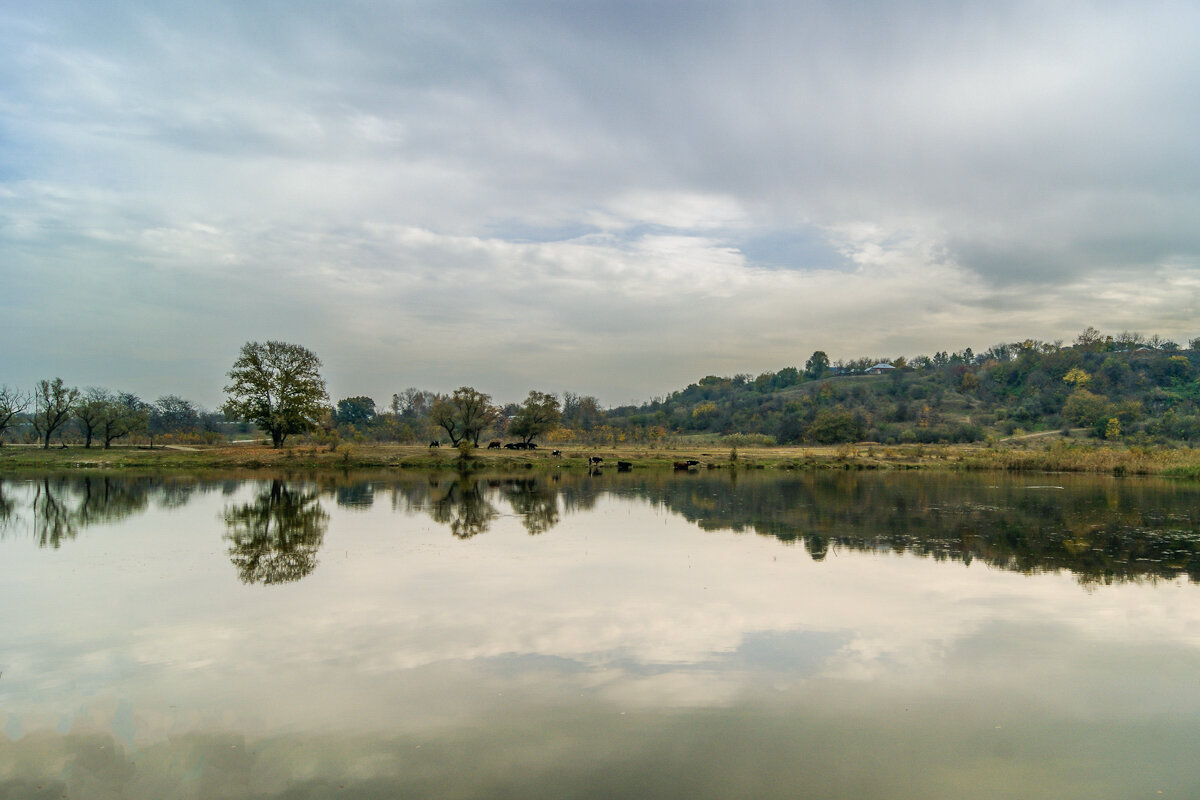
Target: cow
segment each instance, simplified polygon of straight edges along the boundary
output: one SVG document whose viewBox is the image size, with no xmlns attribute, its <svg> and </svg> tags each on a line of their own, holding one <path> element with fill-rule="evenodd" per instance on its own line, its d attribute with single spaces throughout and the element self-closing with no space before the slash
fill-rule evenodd
<svg viewBox="0 0 1200 800">
<path fill-rule="evenodd" d="M 430 442 L 428 446 L 430 449 L 435 448 L 440 448 L 440 441 L 435 440 Z"/>
<path fill-rule="evenodd" d="M 499 449 L 501 446 L 501 442 L 497 440 L 493 440 L 487 445 L 487 449 Z"/>
<path fill-rule="evenodd" d="M 618 472 L 627 472 L 631 471 L 632 467 L 632 462 L 624 461 L 617 461 L 617 468 Z"/>
<path fill-rule="evenodd" d="M 504 449 L 515 450 L 521 449 L 521 443 L 515 442 L 504 443 L 503 447 Z"/>
<path fill-rule="evenodd" d="M 592 456 L 588 458 L 588 463 L 589 467 L 598 467 L 602 465 L 604 460 L 602 457 Z"/>
<path fill-rule="evenodd" d="M 552 456 L 556 457 L 560 457 L 563 455 L 562 454 L 561 450 L 557 450 L 557 449 L 552 451 Z"/>
<path fill-rule="evenodd" d="M 675 471 L 686 471 L 691 470 L 699 466 L 700 462 L 696 460 L 687 460 L 683 461 L 677 461 L 673 462 L 673 467 Z"/>
</svg>

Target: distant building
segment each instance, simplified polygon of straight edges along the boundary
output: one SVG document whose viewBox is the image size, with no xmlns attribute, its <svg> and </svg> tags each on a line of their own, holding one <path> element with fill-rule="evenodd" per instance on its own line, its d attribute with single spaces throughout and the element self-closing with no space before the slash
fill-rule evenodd
<svg viewBox="0 0 1200 800">
<path fill-rule="evenodd" d="M 893 365 L 883 362 L 882 362 L 867 369 L 865 374 L 874 375 L 881 375 L 889 372 L 895 369 Z"/>
</svg>

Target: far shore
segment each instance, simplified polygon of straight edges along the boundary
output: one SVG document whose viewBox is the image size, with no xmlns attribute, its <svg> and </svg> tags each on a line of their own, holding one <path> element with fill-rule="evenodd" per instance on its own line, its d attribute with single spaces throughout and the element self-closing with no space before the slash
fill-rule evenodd
<svg viewBox="0 0 1200 800">
<path fill-rule="evenodd" d="M 375 444 L 342 444 L 336 447 L 303 443 L 275 449 L 252 442 L 219 445 L 115 446 L 109 449 L 78 445 L 45 449 L 35 446 L 6 444 L 0 448 L 0 473 L 71 470 L 196 471 L 213 469 L 311 471 L 346 469 L 429 469 L 466 471 L 485 470 L 589 470 L 589 458 L 602 458 L 602 468 L 616 471 L 619 460 L 632 469 L 674 470 L 747 469 L 788 470 L 846 469 L 898 470 L 909 469 L 1069 472 L 1126 475 L 1161 475 L 1200 478 L 1200 450 L 1187 447 L 1128 447 L 1043 437 L 993 445 L 888 445 L 865 443 L 834 445 L 745 447 L 735 449 L 722 445 L 669 445 L 663 446 L 558 444 L 540 446 L 534 451 L 471 449 L 465 458 L 455 447 L 429 448 L 417 445 Z"/>
</svg>

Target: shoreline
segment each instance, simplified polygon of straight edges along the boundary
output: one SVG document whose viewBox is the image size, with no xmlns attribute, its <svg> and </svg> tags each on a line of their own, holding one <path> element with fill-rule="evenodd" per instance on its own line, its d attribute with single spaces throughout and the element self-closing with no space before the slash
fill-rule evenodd
<svg viewBox="0 0 1200 800">
<path fill-rule="evenodd" d="M 55 470 L 98 470 L 156 472 L 224 470 L 285 470 L 291 472 L 321 472 L 333 470 L 396 469 L 471 471 L 587 471 L 589 457 L 601 457 L 605 468 L 616 471 L 618 461 L 629 462 L 631 469 L 673 471 L 677 462 L 696 461 L 691 470 L 813 470 L 836 469 L 877 470 L 979 470 L 1145 475 L 1200 478 L 1200 450 L 1183 447 L 1130 447 L 1060 441 L 1005 446 L 963 445 L 882 445 L 870 443 L 781 447 L 668 446 L 664 447 L 557 445 L 563 455 L 554 457 L 551 446 L 517 453 L 473 449 L 465 459 L 452 447 L 439 452 L 417 445 L 345 444 L 332 448 L 307 444 L 277 450 L 261 445 L 189 446 L 147 448 L 138 446 L 50 448 L 7 444 L 0 448 L 0 473 Z"/>
</svg>

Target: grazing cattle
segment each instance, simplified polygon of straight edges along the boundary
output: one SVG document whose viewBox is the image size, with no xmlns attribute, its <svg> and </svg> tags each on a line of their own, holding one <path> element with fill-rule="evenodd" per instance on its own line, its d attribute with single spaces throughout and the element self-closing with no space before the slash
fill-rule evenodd
<svg viewBox="0 0 1200 800">
<path fill-rule="evenodd" d="M 588 465 L 597 467 L 602 465 L 604 460 L 602 457 L 592 456 L 588 458 Z"/>
<path fill-rule="evenodd" d="M 618 472 L 627 472 L 631 471 L 632 467 L 632 462 L 622 461 L 618 461 L 617 466 Z"/>
<path fill-rule="evenodd" d="M 429 443 L 428 447 L 431 448 L 440 448 L 440 441 L 434 440 Z"/>
<path fill-rule="evenodd" d="M 524 446 L 529 450 L 536 450 L 538 446 L 537 445 L 537 444 L 533 442 L 529 442 Z"/>
<path fill-rule="evenodd" d="M 561 450 L 557 450 L 557 449 L 552 451 L 552 456 L 556 457 L 560 457 L 563 455 L 562 454 Z"/>
<path fill-rule="evenodd" d="M 684 463 L 686 463 L 688 467 L 694 467 L 699 466 L 700 462 L 697 460 L 688 460 Z"/>
<path fill-rule="evenodd" d="M 696 460 L 688 460 L 684 461 L 679 461 L 673 462 L 673 468 L 677 471 L 685 471 L 693 469 L 699 466 L 700 462 Z"/>
<path fill-rule="evenodd" d="M 497 440 L 493 440 L 487 445 L 487 449 L 499 449 L 501 446 L 501 442 Z"/>
</svg>

